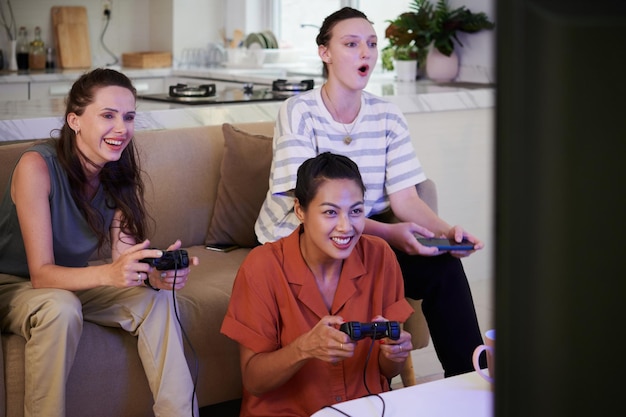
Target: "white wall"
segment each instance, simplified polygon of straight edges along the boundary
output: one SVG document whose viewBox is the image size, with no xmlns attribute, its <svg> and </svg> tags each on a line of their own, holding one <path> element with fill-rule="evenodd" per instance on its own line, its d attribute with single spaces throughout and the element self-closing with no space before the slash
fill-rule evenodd
<svg viewBox="0 0 626 417">
<path fill-rule="evenodd" d="M 206 48 L 209 42 L 216 42 L 221 39 L 220 30 L 225 25 L 224 16 L 225 13 L 224 4 L 227 0 L 169 0 L 173 2 L 173 43 L 172 48 L 175 60 L 179 59 L 183 49 L 188 48 Z"/>
<path fill-rule="evenodd" d="M 462 226 L 485 243 L 485 249 L 463 260 L 468 277 L 471 281 L 493 278 L 492 263 L 494 249 L 493 168 L 494 108 L 434 112 L 412 113 L 406 116 L 415 150 L 426 173 L 437 185 L 439 215 L 451 224 L 457 224 Z"/>
<path fill-rule="evenodd" d="M 487 14 L 491 21 L 495 22 L 496 26 L 495 30 L 484 31 L 474 34 L 466 34 L 460 33 L 459 38 L 464 46 L 460 48 L 455 48 L 459 54 L 460 64 L 460 70 L 458 79 L 464 81 L 491 82 L 495 82 L 495 68 L 496 64 L 495 55 L 495 44 L 497 27 L 496 16 L 496 0 L 449 0 L 449 4 L 454 8 L 465 5 L 473 13 L 483 12 Z"/>
</svg>

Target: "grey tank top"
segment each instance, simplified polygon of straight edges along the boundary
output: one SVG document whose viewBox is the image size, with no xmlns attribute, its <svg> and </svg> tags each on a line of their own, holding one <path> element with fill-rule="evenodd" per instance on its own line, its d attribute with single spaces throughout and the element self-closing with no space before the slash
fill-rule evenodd
<svg viewBox="0 0 626 417">
<path fill-rule="evenodd" d="M 86 266 L 89 259 L 97 248 L 98 241 L 72 197 L 68 178 L 63 168 L 58 161 L 54 141 L 37 144 L 27 150 L 38 152 L 45 160 L 48 167 L 51 185 L 49 198 L 51 215 L 54 257 L 56 265 L 71 267 L 81 267 Z M 0 206 L 0 273 L 29 277 L 27 262 L 23 239 L 20 229 L 15 206 L 10 197 L 10 179 Z M 107 234 L 111 224 L 115 210 L 112 202 L 108 200 L 101 185 L 91 203 L 94 208 L 103 216 L 105 229 Z"/>
</svg>

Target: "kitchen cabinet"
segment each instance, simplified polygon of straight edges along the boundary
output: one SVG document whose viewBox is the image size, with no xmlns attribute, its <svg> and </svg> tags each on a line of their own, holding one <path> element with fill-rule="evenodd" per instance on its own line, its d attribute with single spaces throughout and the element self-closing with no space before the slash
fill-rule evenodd
<svg viewBox="0 0 626 417">
<path fill-rule="evenodd" d="M 28 82 L 21 82 L 19 83 L 0 83 L 0 101 L 23 100 L 29 100 L 29 86 Z"/>
<path fill-rule="evenodd" d="M 139 78 L 129 77 L 133 83 L 138 95 L 145 94 L 152 94 L 161 93 L 165 92 L 168 86 L 165 81 L 165 78 L 161 77 L 149 78 Z"/>
<path fill-rule="evenodd" d="M 56 81 L 54 82 L 30 81 L 30 99 L 38 99 L 60 97 L 66 97 L 73 83 L 69 81 Z M 131 80 L 136 89 L 138 94 L 150 94 L 163 92 L 165 88 L 165 83 L 163 77 L 158 77 L 154 78 L 131 78 Z"/>
<path fill-rule="evenodd" d="M 61 98 L 67 96 L 68 93 L 72 85 L 72 82 L 66 81 L 42 82 L 34 82 L 30 81 L 30 93 L 29 98 L 32 100 L 36 99 L 55 98 Z"/>
</svg>

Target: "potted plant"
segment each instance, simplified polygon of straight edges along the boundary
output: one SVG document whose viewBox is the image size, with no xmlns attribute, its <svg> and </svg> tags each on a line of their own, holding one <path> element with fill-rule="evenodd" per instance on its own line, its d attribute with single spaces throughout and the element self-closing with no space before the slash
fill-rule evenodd
<svg viewBox="0 0 626 417">
<path fill-rule="evenodd" d="M 382 65 L 384 70 L 394 70 L 394 61 L 398 62 L 403 61 L 417 61 L 419 66 L 423 67 L 425 60 L 428 46 L 431 42 L 431 37 L 432 17 L 433 7 L 429 0 L 415 0 L 409 7 L 411 11 L 400 14 L 396 19 L 387 21 L 389 24 L 385 31 L 385 36 L 390 43 L 382 50 Z"/>
<path fill-rule="evenodd" d="M 473 13 L 464 6 L 453 9 L 449 7 L 448 0 L 438 0 L 432 13 L 431 28 L 431 37 L 434 46 L 438 51 L 449 57 L 454 51 L 454 40 L 461 46 L 463 45 L 457 36 L 457 32 L 474 33 L 487 29 L 493 29 L 496 25 L 489 20 L 485 13 Z"/>
<path fill-rule="evenodd" d="M 421 68 L 426 67 L 429 77 L 436 77 L 441 80 L 445 78 L 453 79 L 458 71 L 458 58 L 454 50 L 455 42 L 463 46 L 457 36 L 458 32 L 474 33 L 487 29 L 493 29 L 496 25 L 489 20 L 485 13 L 473 13 L 464 6 L 451 8 L 447 0 L 437 0 L 435 4 L 430 0 L 414 0 L 409 7 L 412 11 L 403 13 L 395 19 L 390 21 L 384 35 L 390 44 L 382 50 L 382 61 L 384 69 L 389 70 L 394 68 L 392 58 L 398 60 L 402 59 L 402 48 L 410 48 L 420 63 Z M 455 70 L 452 76 L 444 73 L 443 77 L 432 75 L 445 59 L 440 56 L 449 57 L 449 67 Z M 428 61 L 431 61 L 431 71 L 428 71 Z"/>
<path fill-rule="evenodd" d="M 493 29 L 495 24 L 489 20 L 485 13 L 473 13 L 464 6 L 452 9 L 449 5 L 448 0 L 438 0 L 433 10 L 431 25 L 431 35 L 432 45 L 427 54 L 426 64 L 428 77 L 436 81 L 450 81 L 457 77 L 459 66 L 458 56 L 454 50 L 455 42 L 463 46 L 457 35 L 459 32 L 474 33 L 487 29 Z"/>
</svg>

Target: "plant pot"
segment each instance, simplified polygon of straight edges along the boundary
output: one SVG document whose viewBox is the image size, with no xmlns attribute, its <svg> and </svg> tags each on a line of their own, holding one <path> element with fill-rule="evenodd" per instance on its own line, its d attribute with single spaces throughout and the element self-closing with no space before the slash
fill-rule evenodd
<svg viewBox="0 0 626 417">
<path fill-rule="evenodd" d="M 417 71 L 418 67 L 417 60 L 396 60 L 395 63 L 396 72 L 396 76 L 398 81 L 415 81 L 417 77 Z"/>
<path fill-rule="evenodd" d="M 454 49 L 449 57 L 441 53 L 438 49 L 433 46 L 431 46 L 427 55 L 426 62 L 426 69 L 427 77 L 432 80 L 438 82 L 448 82 L 453 80 L 457 77 L 459 70 L 459 62 L 458 55 Z"/>
</svg>

